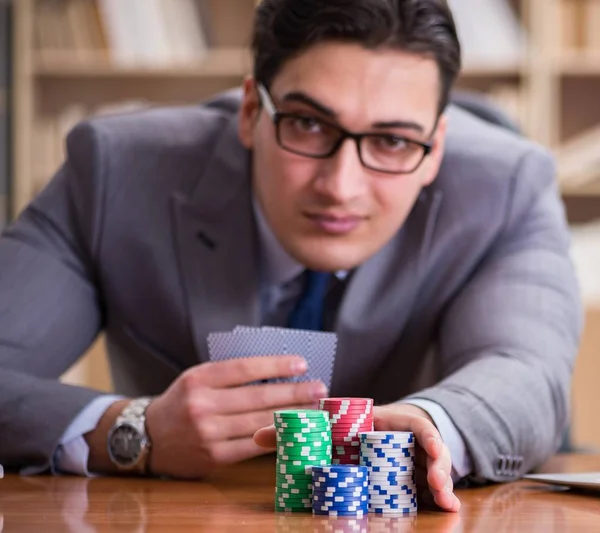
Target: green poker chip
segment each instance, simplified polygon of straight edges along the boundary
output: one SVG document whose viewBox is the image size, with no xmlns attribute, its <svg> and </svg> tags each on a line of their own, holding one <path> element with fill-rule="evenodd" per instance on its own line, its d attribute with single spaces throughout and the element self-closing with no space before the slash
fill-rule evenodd
<svg viewBox="0 0 600 533">
<path fill-rule="evenodd" d="M 274 418 L 296 419 L 313 418 L 329 419 L 329 415 L 328 411 L 320 410 L 279 410 L 274 412 Z"/>
</svg>

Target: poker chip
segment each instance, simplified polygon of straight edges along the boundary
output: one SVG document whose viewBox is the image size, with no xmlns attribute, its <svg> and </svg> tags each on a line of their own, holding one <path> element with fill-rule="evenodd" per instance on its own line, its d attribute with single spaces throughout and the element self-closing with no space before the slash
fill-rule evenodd
<svg viewBox="0 0 600 533">
<path fill-rule="evenodd" d="M 333 448 L 332 453 L 332 464 L 360 464 L 358 449 L 360 445 L 359 432 L 373 432 L 373 400 L 368 398 L 324 398 L 319 401 L 319 408 L 328 412 L 331 426 Z"/>
<path fill-rule="evenodd" d="M 380 515 L 381 524 L 413 515 L 418 509 L 415 476 L 415 439 L 412 432 L 373 431 L 373 400 L 368 398 L 324 398 L 319 401 L 319 410 L 279 410 L 274 413 L 277 458 L 276 463 L 275 508 L 276 512 L 305 512 L 359 522 L 370 513 Z"/>
<path fill-rule="evenodd" d="M 277 447 L 275 497 L 275 510 L 281 512 L 296 511 L 311 512 L 313 500 L 312 474 L 310 468 L 315 465 L 324 466 L 331 464 L 332 443 L 330 422 L 327 412 L 320 410 L 279 410 L 274 413 L 274 421 Z"/>
<path fill-rule="evenodd" d="M 359 465 L 336 465 L 332 464 L 327 466 L 311 466 L 313 493 L 313 514 L 333 516 L 363 516 L 368 514 L 369 497 L 367 468 Z"/>
<path fill-rule="evenodd" d="M 366 467 L 369 475 L 369 513 L 382 514 L 409 514 L 417 511 L 417 493 L 414 475 L 415 466 L 414 447 L 415 440 L 412 432 L 391 432 L 373 431 L 360 433 L 360 464 Z"/>
</svg>

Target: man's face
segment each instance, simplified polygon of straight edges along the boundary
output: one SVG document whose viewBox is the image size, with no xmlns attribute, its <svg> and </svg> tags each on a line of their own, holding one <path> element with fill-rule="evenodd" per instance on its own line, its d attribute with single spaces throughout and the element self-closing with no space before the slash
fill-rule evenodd
<svg viewBox="0 0 600 533">
<path fill-rule="evenodd" d="M 439 95 L 439 72 L 435 61 L 396 50 L 370 51 L 353 44 L 326 43 L 312 48 L 286 63 L 268 89 L 277 110 L 282 113 L 295 113 L 337 125 L 356 133 L 383 133 L 424 142 L 433 141 L 433 151 L 413 173 L 392 175 L 365 168 L 361 163 L 355 142 L 348 138 L 332 157 L 317 159 L 291 153 L 278 145 L 274 123 L 261 105 L 254 80 L 245 83 L 245 95 L 240 117 L 240 138 L 244 145 L 253 151 L 253 183 L 255 195 L 271 228 L 285 250 L 303 265 L 316 270 L 333 271 L 356 267 L 378 251 L 391 239 L 405 221 L 421 189 L 435 179 L 441 160 L 445 127 L 444 116 L 439 120 L 435 132 Z M 320 130 L 319 123 L 309 119 L 298 123 L 297 127 L 310 132 Z"/>
</svg>

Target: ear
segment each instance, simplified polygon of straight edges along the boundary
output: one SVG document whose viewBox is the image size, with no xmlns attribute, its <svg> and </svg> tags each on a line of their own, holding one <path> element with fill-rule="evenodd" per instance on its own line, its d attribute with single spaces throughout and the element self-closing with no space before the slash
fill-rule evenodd
<svg viewBox="0 0 600 533">
<path fill-rule="evenodd" d="M 252 149 L 254 141 L 254 127 L 258 118 L 261 107 L 254 79 L 250 75 L 244 80 L 243 89 L 244 93 L 243 98 L 239 112 L 239 118 L 238 135 L 241 142 L 247 149 Z"/>
<path fill-rule="evenodd" d="M 445 141 L 447 129 L 447 118 L 445 114 L 442 114 L 439 119 L 435 133 L 432 140 L 433 144 L 432 151 L 430 152 L 423 176 L 422 185 L 424 187 L 430 185 L 437 177 L 443 158 L 445 150 Z"/>
</svg>

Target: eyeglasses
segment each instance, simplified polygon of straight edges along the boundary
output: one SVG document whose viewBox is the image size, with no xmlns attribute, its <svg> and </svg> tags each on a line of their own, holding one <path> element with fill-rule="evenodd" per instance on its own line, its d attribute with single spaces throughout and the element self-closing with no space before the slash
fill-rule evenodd
<svg viewBox="0 0 600 533">
<path fill-rule="evenodd" d="M 410 174 L 416 170 L 431 151 L 434 143 L 422 142 L 397 135 L 372 133 L 353 133 L 328 121 L 303 113 L 283 113 L 277 110 L 269 93 L 261 82 L 257 86 L 261 102 L 275 126 L 277 142 L 281 148 L 298 155 L 319 159 L 331 158 L 340 148 L 346 139 L 353 139 L 357 146 L 359 158 L 363 166 L 369 169 L 388 174 Z"/>
</svg>

